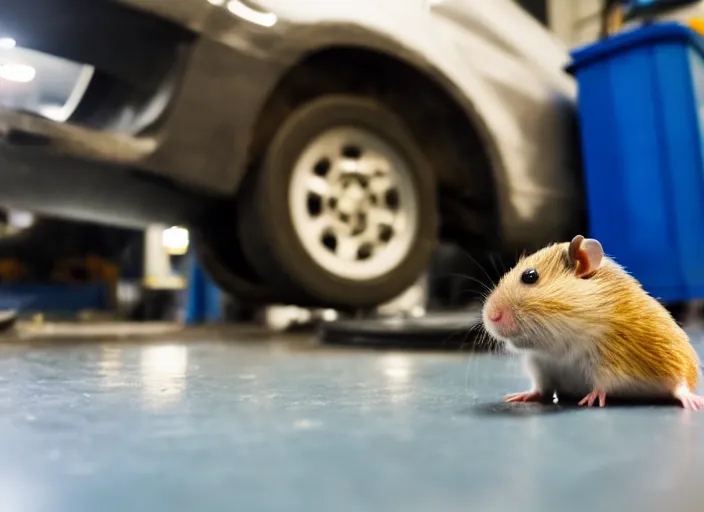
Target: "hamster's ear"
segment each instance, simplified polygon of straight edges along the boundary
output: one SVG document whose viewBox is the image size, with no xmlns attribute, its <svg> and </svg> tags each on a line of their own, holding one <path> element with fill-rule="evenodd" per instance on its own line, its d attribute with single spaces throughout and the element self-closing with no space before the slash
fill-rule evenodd
<svg viewBox="0 0 704 512">
<path fill-rule="evenodd" d="M 570 263 L 574 266 L 577 277 L 582 278 L 590 275 L 598 269 L 603 259 L 604 255 L 603 249 L 600 243 L 594 239 L 585 239 L 582 235 L 578 235 L 571 241 L 568 252 Z"/>
</svg>

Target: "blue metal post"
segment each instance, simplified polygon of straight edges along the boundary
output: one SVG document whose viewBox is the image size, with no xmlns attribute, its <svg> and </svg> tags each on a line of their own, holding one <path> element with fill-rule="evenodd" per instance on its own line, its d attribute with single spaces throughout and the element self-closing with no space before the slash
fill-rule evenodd
<svg viewBox="0 0 704 512">
<path fill-rule="evenodd" d="M 222 307 L 221 292 L 205 273 L 198 263 L 192 251 L 189 250 L 188 259 L 189 272 L 186 297 L 185 324 L 192 325 L 206 322 L 209 323 L 217 322 L 222 320 Z"/>
</svg>

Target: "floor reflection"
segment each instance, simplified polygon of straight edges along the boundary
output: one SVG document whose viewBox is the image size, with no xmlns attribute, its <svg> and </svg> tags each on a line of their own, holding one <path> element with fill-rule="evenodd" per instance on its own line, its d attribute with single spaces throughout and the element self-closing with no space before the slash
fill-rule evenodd
<svg viewBox="0 0 704 512">
<path fill-rule="evenodd" d="M 140 367 L 142 398 L 146 405 L 158 408 L 171 405 L 179 401 L 186 387 L 186 376 L 188 364 L 188 351 L 186 347 L 181 345 L 163 345 L 143 348 L 140 355 Z"/>
<path fill-rule="evenodd" d="M 101 379 L 101 384 L 103 388 L 112 389 L 124 385 L 123 371 L 123 351 L 120 347 L 106 346 L 102 346 L 100 350 L 100 359 L 98 365 L 98 373 Z"/>
<path fill-rule="evenodd" d="M 408 355 L 400 354 L 391 354 L 383 356 L 378 360 L 387 383 L 386 388 L 390 393 L 392 402 L 405 402 L 409 396 L 411 390 L 412 366 L 412 360 Z"/>
</svg>

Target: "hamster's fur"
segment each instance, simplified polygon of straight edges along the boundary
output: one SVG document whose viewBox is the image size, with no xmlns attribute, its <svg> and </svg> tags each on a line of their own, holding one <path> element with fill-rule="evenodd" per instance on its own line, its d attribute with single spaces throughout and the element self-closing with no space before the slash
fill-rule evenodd
<svg viewBox="0 0 704 512">
<path fill-rule="evenodd" d="M 552 245 L 521 259 L 516 266 L 503 277 L 487 299 L 483 308 L 483 322 L 488 333 L 512 350 L 524 353 L 533 385 L 530 391 L 507 396 L 507 401 L 527 401 L 549 399 L 554 394 L 581 397 L 580 405 L 605 405 L 606 396 L 642 399 L 674 398 L 687 408 L 704 409 L 704 399 L 695 395 L 699 377 L 699 359 L 686 334 L 662 305 L 644 291 L 640 283 L 615 262 L 604 255 L 600 242 L 577 235 L 572 242 Z"/>
</svg>

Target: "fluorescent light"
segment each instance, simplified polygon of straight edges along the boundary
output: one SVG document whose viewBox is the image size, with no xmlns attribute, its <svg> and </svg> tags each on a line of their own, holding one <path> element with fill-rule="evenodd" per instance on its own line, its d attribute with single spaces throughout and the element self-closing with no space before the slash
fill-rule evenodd
<svg viewBox="0 0 704 512">
<path fill-rule="evenodd" d="M 25 229 L 30 227 L 34 224 L 35 220 L 35 216 L 30 212 L 15 210 L 9 210 L 8 215 L 8 224 L 13 227 L 20 230 Z"/>
<path fill-rule="evenodd" d="M 277 23 L 277 17 L 275 14 L 268 12 L 262 12 L 254 9 L 248 6 L 239 0 L 230 0 L 227 5 L 227 9 L 233 14 L 245 20 L 258 25 L 266 27 L 271 27 Z"/>
<path fill-rule="evenodd" d="M 10 81 L 22 83 L 32 82 L 36 75 L 36 70 L 32 66 L 20 64 L 9 63 L 0 64 L 0 78 Z"/>
<path fill-rule="evenodd" d="M 333 309 L 325 309 L 322 313 L 322 318 L 324 321 L 329 322 L 335 321 L 338 317 L 338 312 Z"/>
<path fill-rule="evenodd" d="M 182 255 L 187 252 L 189 245 L 189 233 L 187 229 L 174 226 L 163 231 L 162 238 L 162 243 L 168 254 L 173 255 Z"/>
<path fill-rule="evenodd" d="M 224 4 L 225 0 L 208 0 L 209 3 L 213 5 L 219 6 Z"/>
<path fill-rule="evenodd" d="M 11 49 L 15 47 L 16 46 L 16 42 L 13 38 L 7 37 L 0 37 L 0 49 Z"/>
</svg>

